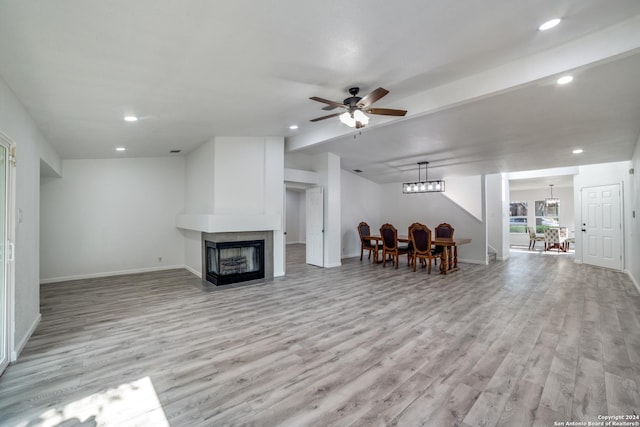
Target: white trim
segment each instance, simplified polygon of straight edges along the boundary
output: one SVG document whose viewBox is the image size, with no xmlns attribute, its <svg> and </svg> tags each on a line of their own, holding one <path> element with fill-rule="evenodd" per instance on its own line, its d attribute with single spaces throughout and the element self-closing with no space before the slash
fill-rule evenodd
<svg viewBox="0 0 640 427">
<path fill-rule="evenodd" d="M 141 273 L 177 269 L 183 269 L 188 267 L 184 265 L 174 265 L 172 266 L 167 266 L 146 268 L 142 268 L 118 271 L 94 273 L 77 275 L 57 277 L 44 279 L 40 279 L 40 284 L 45 284 L 66 281 L 96 278 Z"/>
<path fill-rule="evenodd" d="M 481 265 L 488 265 L 487 261 L 476 260 L 458 259 L 458 262 L 461 263 L 465 263 Z"/>
<path fill-rule="evenodd" d="M 354 252 L 356 253 L 346 254 L 342 255 L 342 259 L 352 258 L 357 257 L 359 258 L 360 254 L 360 252 Z M 368 256 L 366 250 L 363 255 L 363 258 Z"/>
<path fill-rule="evenodd" d="M 31 337 L 35 331 L 41 320 L 41 313 L 38 314 L 31 326 L 27 332 L 20 341 L 14 348 L 11 352 L 10 357 L 10 362 L 15 362 L 28 341 Z"/>
<path fill-rule="evenodd" d="M 331 268 L 338 267 L 342 266 L 341 262 L 336 262 L 338 263 L 324 265 L 324 268 Z"/>
<path fill-rule="evenodd" d="M 200 278 L 202 279 L 202 275 L 201 272 L 188 265 L 184 265 L 183 268 Z"/>
<path fill-rule="evenodd" d="M 15 154 L 16 144 L 9 136 L 0 130 L 0 143 L 5 147 L 7 152 L 6 167 L 6 189 L 5 224 L 0 225 L 5 227 L 5 241 L 0 243 L 5 247 L 4 251 L 5 257 L 5 290 L 4 301 L 0 302 L 5 324 L 0 334 L 4 335 L 4 346 L 3 353 L 6 352 L 6 359 L 1 361 L 0 374 L 6 369 L 6 364 L 15 360 L 13 356 L 15 353 L 16 359 L 20 351 L 16 351 L 17 347 L 15 344 L 15 273 L 15 247 L 12 248 L 12 259 L 7 259 L 9 245 L 14 246 L 16 241 L 15 234 L 15 222 L 16 172 L 16 167 L 15 158 L 11 159 Z"/>
</svg>

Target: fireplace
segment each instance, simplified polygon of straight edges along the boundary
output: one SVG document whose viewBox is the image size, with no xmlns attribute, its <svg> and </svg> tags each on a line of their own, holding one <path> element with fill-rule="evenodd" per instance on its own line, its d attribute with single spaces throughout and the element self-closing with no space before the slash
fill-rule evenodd
<svg viewBox="0 0 640 427">
<path fill-rule="evenodd" d="M 247 285 L 271 281 L 274 277 L 274 254 L 273 231 L 269 230 L 261 231 L 241 231 L 209 233 L 205 232 L 201 233 L 202 289 L 206 291 L 212 291 L 240 285 Z"/>
<path fill-rule="evenodd" d="M 219 286 L 265 278 L 265 261 L 264 240 L 237 241 L 217 242 L 205 240 L 206 280 L 214 285 Z"/>
</svg>

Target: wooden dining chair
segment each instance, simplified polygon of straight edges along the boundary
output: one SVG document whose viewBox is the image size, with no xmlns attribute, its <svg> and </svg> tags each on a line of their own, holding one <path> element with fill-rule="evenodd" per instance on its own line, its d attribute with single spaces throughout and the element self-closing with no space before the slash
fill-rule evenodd
<svg viewBox="0 0 640 427">
<path fill-rule="evenodd" d="M 419 258 L 423 269 L 426 265 L 427 260 L 428 262 L 428 274 L 430 274 L 432 266 L 431 262 L 433 258 L 431 244 L 431 231 L 425 224 L 415 223 L 409 227 L 409 238 L 412 244 L 412 257 L 413 271 L 416 272 L 417 261 Z"/>
<path fill-rule="evenodd" d="M 399 247 L 398 242 L 397 229 L 392 224 L 386 223 L 380 227 L 380 235 L 382 239 L 382 247 L 383 267 L 386 266 L 387 255 L 395 262 L 395 268 L 398 269 L 399 257 L 401 255 L 407 255 L 407 262 L 409 266 L 409 250 L 408 246 Z"/>
<path fill-rule="evenodd" d="M 371 253 L 375 251 L 377 247 L 375 243 L 372 243 L 370 239 L 366 239 L 365 236 L 371 236 L 370 227 L 366 222 L 360 222 L 357 228 L 361 243 L 361 249 L 360 260 L 362 260 L 364 251 L 368 251 L 368 259 L 372 258 L 371 257 Z"/>
<path fill-rule="evenodd" d="M 434 233 L 436 239 L 440 238 L 445 239 L 453 239 L 454 232 L 454 228 L 450 224 L 446 223 L 441 223 L 435 228 Z M 436 257 L 441 256 L 443 251 L 447 249 L 446 248 L 437 244 L 432 251 L 432 255 Z M 437 257 L 436 259 L 436 265 L 437 263 Z"/>
</svg>

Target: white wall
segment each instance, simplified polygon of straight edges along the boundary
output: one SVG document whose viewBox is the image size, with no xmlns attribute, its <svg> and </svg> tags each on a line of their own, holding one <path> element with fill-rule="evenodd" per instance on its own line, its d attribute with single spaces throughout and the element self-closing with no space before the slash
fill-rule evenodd
<svg viewBox="0 0 640 427">
<path fill-rule="evenodd" d="M 188 154 L 185 159 L 184 200 L 185 213 L 196 214 L 206 214 L 214 212 L 214 201 L 215 197 L 214 188 L 214 176 L 213 163 L 215 159 L 215 148 L 212 141 L 202 145 Z"/>
<path fill-rule="evenodd" d="M 445 191 L 444 195 L 462 207 L 479 220 L 482 220 L 482 212 L 483 207 L 482 192 L 477 190 L 480 188 L 482 177 L 479 175 L 467 176 L 445 177 Z"/>
<path fill-rule="evenodd" d="M 381 189 L 380 185 L 368 180 L 348 171 L 341 170 L 341 222 L 342 256 L 344 258 L 352 257 L 360 255 L 360 241 L 356 226 L 362 221 L 366 222 L 370 225 L 372 233 L 376 234 L 382 224 L 380 220 L 381 193 Z"/>
<path fill-rule="evenodd" d="M 185 209 L 175 220 L 181 225 L 183 217 L 203 214 L 214 222 L 212 230 L 200 230 L 212 232 L 261 230 L 273 230 L 274 276 L 284 275 L 284 224 L 282 223 L 284 214 L 284 141 L 282 137 L 215 137 L 187 155 L 186 161 L 185 196 Z M 201 246 L 200 234 L 197 229 L 183 229 L 185 260 L 188 269 L 198 275 L 202 275 Z M 273 218 L 279 221 L 274 228 L 261 228 Z"/>
<path fill-rule="evenodd" d="M 628 258 L 629 262 L 628 267 L 629 275 L 640 291 L 640 138 L 638 138 L 632 160 L 632 166 L 634 173 L 629 180 L 629 190 L 630 196 L 627 204 L 630 211 L 628 227 L 628 242 L 629 251 Z"/>
<path fill-rule="evenodd" d="M 592 165 L 580 166 L 578 174 L 574 176 L 574 186 L 575 224 L 580 224 L 581 216 L 581 189 L 587 187 L 615 184 L 620 184 L 622 188 L 623 201 L 622 199 L 623 230 L 622 234 L 624 242 L 624 248 L 625 258 L 623 261 L 624 269 L 629 269 L 632 243 L 633 239 L 628 237 L 632 229 L 631 226 L 632 222 L 630 204 L 633 200 L 631 193 L 631 181 L 635 178 L 634 175 L 629 175 L 629 169 L 633 166 L 631 161 L 618 162 Z M 576 244 L 575 257 L 576 261 L 582 262 L 582 233 L 576 231 Z M 633 259 L 634 263 L 638 261 Z"/>
<path fill-rule="evenodd" d="M 334 267 L 341 266 L 341 178 L 340 157 L 332 153 L 326 153 L 315 156 L 317 163 L 317 172 L 319 173 L 324 190 L 323 194 L 324 200 L 324 267 Z"/>
<path fill-rule="evenodd" d="M 559 212 L 559 225 L 569 228 L 570 236 L 574 236 L 576 228 L 576 216 L 574 194 L 574 187 L 554 187 L 552 195 L 560 199 Z M 550 192 L 549 187 L 542 187 L 542 188 L 526 190 L 511 190 L 509 193 L 510 202 L 528 202 L 528 212 L 527 225 L 535 227 L 536 223 L 535 210 L 535 202 L 550 197 Z M 529 237 L 527 233 L 510 233 L 510 241 L 512 245 L 524 246 L 528 246 L 529 242 Z M 538 249 L 539 242 L 536 246 Z"/>
<path fill-rule="evenodd" d="M 489 246 L 495 251 L 497 260 L 505 260 L 509 258 L 509 226 L 508 222 L 509 206 L 508 193 L 509 195 L 509 183 L 507 178 L 502 174 L 486 175 L 487 231 L 487 238 Z"/>
<path fill-rule="evenodd" d="M 15 230 L 15 282 L 14 295 L 15 307 L 13 311 L 14 335 L 9 337 L 11 356 L 14 360 L 36 327 L 40 317 L 39 286 L 39 267 L 40 251 L 39 247 L 40 201 L 40 163 L 43 158 L 52 170 L 59 174 L 60 168 L 60 159 L 55 151 L 42 135 L 20 102 L 0 77 L 0 130 L 16 144 L 17 163 L 16 167 L 15 200 L 16 223 Z"/>
<path fill-rule="evenodd" d="M 214 213 L 214 174 L 212 164 L 215 158 L 214 144 L 210 142 L 202 145 L 188 154 L 185 158 L 185 168 L 184 191 L 185 196 L 184 207 L 184 213 L 199 214 Z M 202 249 L 201 232 L 192 230 L 181 229 L 184 241 L 185 264 L 187 269 L 202 278 Z"/>
<path fill-rule="evenodd" d="M 223 138 L 215 137 L 215 161 L 213 167 L 215 175 L 214 186 L 215 201 L 214 206 L 214 214 L 260 214 L 265 213 L 265 184 L 268 182 L 265 175 L 266 166 L 265 157 L 265 138 Z"/>
<path fill-rule="evenodd" d="M 447 222 L 455 228 L 455 237 L 472 239 L 471 244 L 461 245 L 458 250 L 460 261 L 486 264 L 487 254 L 486 225 L 442 193 L 402 194 L 401 183 L 381 184 L 380 213 L 380 222 L 389 222 L 397 228 L 400 235 L 407 235 L 410 223 L 419 222 L 425 224 L 432 230 L 440 223 Z M 481 180 L 481 186 L 476 190 L 483 193 L 484 180 Z"/>
<path fill-rule="evenodd" d="M 175 216 L 183 210 L 184 196 L 185 162 L 183 157 L 164 157 L 160 158 L 135 158 L 88 160 L 64 160 L 63 165 L 64 175 L 60 178 L 43 177 L 41 187 L 41 208 L 43 219 L 41 226 L 41 266 L 40 277 L 42 283 L 62 280 L 168 268 L 179 268 L 185 264 L 183 236 L 175 226 Z"/>
</svg>

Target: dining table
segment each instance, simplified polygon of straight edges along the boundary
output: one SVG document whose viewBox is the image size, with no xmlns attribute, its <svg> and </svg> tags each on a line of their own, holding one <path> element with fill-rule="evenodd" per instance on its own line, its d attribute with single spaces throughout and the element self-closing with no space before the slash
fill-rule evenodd
<svg viewBox="0 0 640 427">
<path fill-rule="evenodd" d="M 431 241 L 432 245 L 438 246 L 442 246 L 443 250 L 440 257 L 441 261 L 440 268 L 440 273 L 445 275 L 451 272 L 459 270 L 458 263 L 458 253 L 457 249 L 459 245 L 467 244 L 471 242 L 471 238 L 436 238 Z M 382 241 L 382 237 L 378 235 L 369 235 L 362 238 L 375 242 L 375 248 L 374 252 L 373 263 L 376 264 L 383 262 L 378 258 L 379 245 Z M 409 243 L 410 241 L 409 237 L 405 235 L 398 235 L 398 243 Z"/>
</svg>

